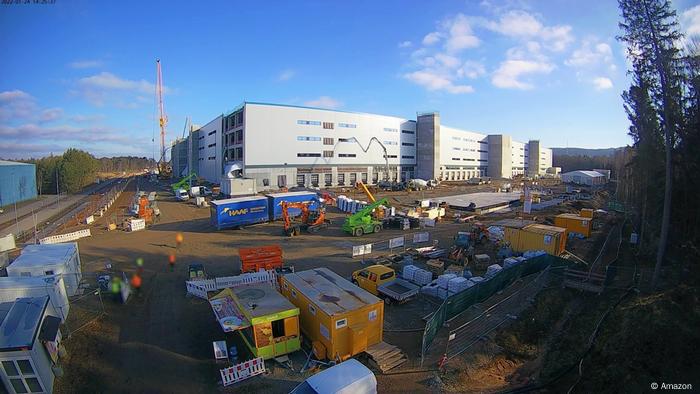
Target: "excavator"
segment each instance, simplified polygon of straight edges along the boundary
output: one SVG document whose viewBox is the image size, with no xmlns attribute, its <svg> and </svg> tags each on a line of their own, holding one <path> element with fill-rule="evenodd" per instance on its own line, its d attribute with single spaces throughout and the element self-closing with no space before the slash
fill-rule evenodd
<svg viewBox="0 0 700 394">
<path fill-rule="evenodd" d="M 318 210 L 312 211 L 309 207 L 308 202 L 294 202 L 282 201 L 281 203 L 285 234 L 290 237 L 300 235 L 302 228 L 306 229 L 310 233 L 315 233 L 324 228 L 328 228 L 328 223 L 325 218 L 325 207 L 319 206 Z M 300 223 L 293 222 L 289 214 L 289 208 L 296 208 L 302 211 Z"/>
<path fill-rule="evenodd" d="M 154 214 L 154 210 L 151 208 L 150 203 L 147 196 L 140 196 L 139 201 L 138 219 L 144 219 L 146 224 L 150 224 L 153 223 Z"/>
</svg>

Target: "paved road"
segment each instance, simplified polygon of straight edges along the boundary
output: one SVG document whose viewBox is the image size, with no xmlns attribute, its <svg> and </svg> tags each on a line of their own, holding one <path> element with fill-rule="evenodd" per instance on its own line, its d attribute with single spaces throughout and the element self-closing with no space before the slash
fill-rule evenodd
<svg viewBox="0 0 700 394">
<path fill-rule="evenodd" d="M 14 205 L 10 205 L 6 206 L 3 213 L 0 213 L 0 228 L 14 224 L 16 216 L 18 217 L 22 217 L 33 212 L 39 210 L 47 205 L 56 204 L 57 200 L 56 195 L 42 195 L 37 198 L 37 200 L 26 203 L 18 204 L 16 212 L 15 211 Z M 61 199 L 66 198 L 62 194 Z"/>
<path fill-rule="evenodd" d="M 78 203 L 83 200 L 87 201 L 87 197 L 92 193 L 103 188 L 107 187 L 113 183 L 108 181 L 89 187 L 78 194 L 61 197 L 60 206 L 56 204 L 55 198 L 52 204 L 46 204 L 43 207 L 39 204 L 38 209 L 34 211 L 34 215 L 32 215 L 32 208 L 36 207 L 36 203 L 40 203 L 40 201 L 27 205 L 29 210 L 24 212 L 26 216 L 22 218 L 22 214 L 18 207 L 18 214 L 19 220 L 16 224 L 14 221 L 15 216 L 13 208 L 10 212 L 6 211 L 0 221 L 2 229 L 0 229 L 0 238 L 11 233 L 17 235 L 22 232 L 33 231 L 35 224 L 38 226 L 45 225 L 53 217 L 58 214 L 68 212 L 68 208 Z M 4 216 L 9 214 L 11 218 L 9 222 L 5 220 Z"/>
</svg>

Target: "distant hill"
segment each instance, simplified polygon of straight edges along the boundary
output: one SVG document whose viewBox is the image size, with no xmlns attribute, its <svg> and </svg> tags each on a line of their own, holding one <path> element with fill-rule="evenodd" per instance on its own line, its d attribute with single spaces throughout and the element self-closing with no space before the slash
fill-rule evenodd
<svg viewBox="0 0 700 394">
<path fill-rule="evenodd" d="M 603 157 L 613 156 L 615 152 L 625 148 L 619 147 L 621 148 L 603 148 L 597 149 L 575 148 L 551 148 L 554 157 L 563 155 L 576 156 Z"/>
</svg>

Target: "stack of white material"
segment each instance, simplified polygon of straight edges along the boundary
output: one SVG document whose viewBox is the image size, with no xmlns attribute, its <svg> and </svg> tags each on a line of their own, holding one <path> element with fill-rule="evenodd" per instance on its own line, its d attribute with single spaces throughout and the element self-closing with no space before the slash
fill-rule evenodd
<svg viewBox="0 0 700 394">
<path fill-rule="evenodd" d="M 414 271 L 413 278 L 413 282 L 421 286 L 429 284 L 432 280 L 432 273 L 429 271 L 418 268 Z"/>
<path fill-rule="evenodd" d="M 464 290 L 473 285 L 467 278 L 461 277 L 456 277 L 449 280 L 448 285 L 448 291 L 452 293 L 458 293 Z"/>
<path fill-rule="evenodd" d="M 438 276 L 437 280 L 438 286 L 444 289 L 448 289 L 448 285 L 450 280 L 457 277 L 455 274 L 445 274 Z"/>
<path fill-rule="evenodd" d="M 129 223 L 129 231 L 135 231 L 144 230 L 145 228 L 145 220 L 143 219 L 131 219 Z"/>
<path fill-rule="evenodd" d="M 500 265 L 496 264 L 495 264 L 488 266 L 485 276 L 488 280 L 500 272 L 503 268 Z"/>
<path fill-rule="evenodd" d="M 451 293 L 445 288 L 438 286 L 437 289 L 437 296 L 442 299 L 445 299 L 451 295 Z"/>
<path fill-rule="evenodd" d="M 438 291 L 439 287 L 436 281 L 432 281 L 432 282 L 426 285 L 421 288 L 421 293 L 435 297 L 438 297 Z"/>
<path fill-rule="evenodd" d="M 510 257 L 503 260 L 503 268 L 507 268 L 512 267 L 520 263 L 520 261 L 519 260 L 515 258 Z"/>
<path fill-rule="evenodd" d="M 471 277 L 469 280 L 474 284 L 476 285 L 477 284 L 484 281 L 484 279 L 483 277 L 475 276 L 476 277 Z"/>
<path fill-rule="evenodd" d="M 419 268 L 413 265 L 407 265 L 403 267 L 402 276 L 405 280 L 413 281 L 416 270 Z"/>
</svg>

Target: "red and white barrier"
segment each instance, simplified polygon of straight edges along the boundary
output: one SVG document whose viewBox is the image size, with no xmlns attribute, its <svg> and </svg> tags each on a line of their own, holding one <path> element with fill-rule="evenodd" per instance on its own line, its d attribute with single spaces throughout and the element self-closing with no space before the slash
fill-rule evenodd
<svg viewBox="0 0 700 394">
<path fill-rule="evenodd" d="M 228 386 L 254 376 L 262 374 L 265 372 L 265 366 L 263 358 L 260 357 L 255 359 L 243 362 L 235 365 L 231 367 L 220 370 L 223 385 Z"/>
</svg>

